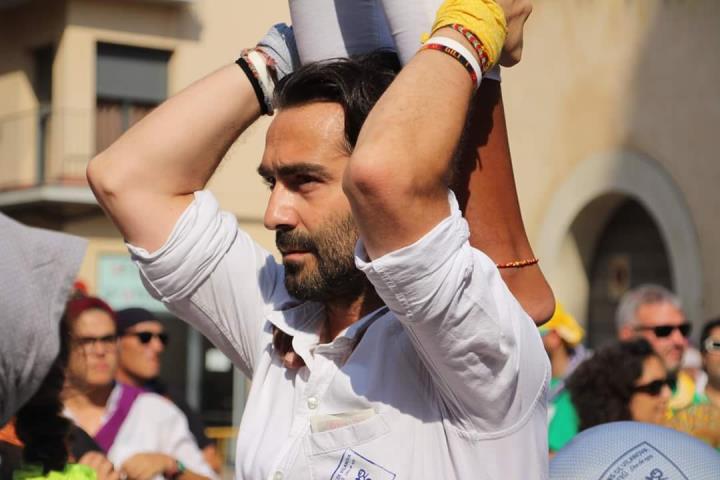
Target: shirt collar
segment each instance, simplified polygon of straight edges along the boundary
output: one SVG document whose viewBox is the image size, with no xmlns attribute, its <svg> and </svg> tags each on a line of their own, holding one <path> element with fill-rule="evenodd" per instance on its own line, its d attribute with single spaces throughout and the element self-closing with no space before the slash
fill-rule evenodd
<svg viewBox="0 0 720 480">
<path fill-rule="evenodd" d="M 286 310 L 274 311 L 269 314 L 268 321 L 274 326 L 283 332 L 295 338 L 303 338 L 306 342 L 317 344 L 319 337 L 320 328 L 325 316 L 325 309 L 322 304 L 315 302 L 305 302 Z M 340 332 L 333 342 L 338 341 L 349 341 L 354 342 L 357 338 L 362 336 L 374 321 L 386 314 L 389 310 L 387 306 L 382 306 L 364 316 Z"/>
</svg>

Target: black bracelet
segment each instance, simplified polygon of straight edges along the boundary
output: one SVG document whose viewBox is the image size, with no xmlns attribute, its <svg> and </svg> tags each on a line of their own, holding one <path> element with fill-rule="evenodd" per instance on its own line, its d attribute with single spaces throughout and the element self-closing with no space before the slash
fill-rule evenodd
<svg viewBox="0 0 720 480">
<path fill-rule="evenodd" d="M 265 102 L 265 97 L 258 79 L 256 77 L 253 72 L 251 68 L 243 57 L 239 57 L 235 63 L 243 70 L 251 84 L 255 93 L 260 106 L 261 112 L 264 116 L 270 113 Z"/>
</svg>

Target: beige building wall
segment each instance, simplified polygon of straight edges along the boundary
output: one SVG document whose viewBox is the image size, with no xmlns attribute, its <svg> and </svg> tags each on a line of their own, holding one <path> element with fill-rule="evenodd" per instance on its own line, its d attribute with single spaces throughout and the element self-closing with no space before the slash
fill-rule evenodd
<svg viewBox="0 0 720 480">
<path fill-rule="evenodd" d="M 37 100 L 33 88 L 33 50 L 53 43 L 62 31 L 64 22 L 63 2 L 45 1 L 40 4 L 43 14 L 25 10 L 14 10 L 0 12 L 0 45 L 2 49 L 0 56 L 0 189 L 12 186 L 29 186 L 35 181 L 36 175 Z"/>
<path fill-rule="evenodd" d="M 720 313 L 720 260 L 715 251 L 720 239 L 718 222 L 720 166 L 716 144 L 720 115 L 720 3 L 714 0 L 629 2 L 622 0 L 538 0 L 526 28 L 525 58 L 517 67 L 504 71 L 504 88 L 511 143 L 521 203 L 529 233 L 542 258 L 541 262 L 559 296 L 580 319 L 584 321 L 588 290 L 586 263 L 594 233 L 603 223 L 610 207 L 596 213 L 583 224 L 584 242 L 569 233 L 570 223 L 594 197 L 614 193 L 639 200 L 653 215 L 670 249 L 671 263 L 677 286 L 694 323 Z"/>
<path fill-rule="evenodd" d="M 50 131 L 45 177 L 47 183 L 85 185 L 84 171 L 88 161 L 95 154 L 96 44 L 102 42 L 172 51 L 168 68 L 168 93 L 172 95 L 208 73 L 235 60 L 242 48 L 254 45 L 274 23 L 290 21 L 285 2 L 249 5 L 236 1 L 197 1 L 193 2 L 62 0 L 44 0 L 24 3 L 18 8 L 5 9 L 0 12 L 0 45 L 4 46 L 0 59 L 0 189 L 22 189 L 33 185 L 37 178 L 38 101 L 33 88 L 34 74 L 32 49 L 55 44 Z M 268 249 L 274 250 L 274 236 L 262 227 L 262 216 L 268 193 L 255 171 L 264 147 L 264 133 L 270 119 L 261 119 L 238 140 L 208 186 L 218 197 L 222 206 L 237 215 L 241 225 Z M 119 231 L 99 212 L 92 217 L 44 219 L 39 224 L 84 236 L 91 241 L 80 275 L 91 291 L 95 291 L 98 258 L 105 254 L 126 253 Z"/>
<path fill-rule="evenodd" d="M 95 47 L 98 41 L 173 51 L 169 65 L 169 95 L 174 94 L 194 81 L 222 66 L 235 60 L 242 48 L 254 45 L 274 22 L 288 21 L 287 7 L 280 3 L 250 10 L 240 2 L 203 1 L 193 3 L 187 7 L 149 2 L 100 2 L 83 0 L 69 2 L 67 8 L 67 24 L 56 56 L 54 99 L 54 108 L 91 113 L 95 107 Z M 262 119 L 238 140 L 208 186 L 217 196 L 222 206 L 237 215 L 241 225 L 268 249 L 274 250 L 274 236 L 262 227 L 262 213 L 268 194 L 255 171 L 264 147 L 264 132 L 270 119 Z M 98 217 L 66 222 L 63 230 L 90 238 L 90 245 L 80 275 L 91 291 L 95 291 L 99 257 L 106 254 L 125 254 L 126 250 L 119 233 L 105 217 Z M 65 156 L 80 159 L 82 169 L 94 151 L 94 116 L 86 115 L 66 125 L 61 145 L 55 145 Z"/>
</svg>

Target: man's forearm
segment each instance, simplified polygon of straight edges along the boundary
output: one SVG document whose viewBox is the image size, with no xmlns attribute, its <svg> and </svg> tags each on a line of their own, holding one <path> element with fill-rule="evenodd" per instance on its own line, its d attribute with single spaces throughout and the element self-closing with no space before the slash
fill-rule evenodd
<svg viewBox="0 0 720 480">
<path fill-rule="evenodd" d="M 203 188 L 232 143 L 260 114 L 260 108 L 250 82 L 240 68 L 235 65 L 229 65 L 200 80 L 165 102 L 129 130 L 110 147 L 91 161 L 88 168 L 88 180 L 98 199 L 128 241 L 150 250 L 156 249 L 164 242 L 178 217 L 190 201 L 192 192 Z"/>
</svg>

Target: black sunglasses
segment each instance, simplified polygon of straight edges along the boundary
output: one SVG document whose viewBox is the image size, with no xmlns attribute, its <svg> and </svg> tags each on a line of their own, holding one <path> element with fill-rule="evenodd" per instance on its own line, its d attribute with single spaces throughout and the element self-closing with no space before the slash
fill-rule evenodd
<svg viewBox="0 0 720 480">
<path fill-rule="evenodd" d="M 639 393 L 645 393 L 650 395 L 655 396 L 659 395 L 662 391 L 663 387 L 668 384 L 668 378 L 658 379 L 643 385 L 634 386 L 633 391 Z"/>
<path fill-rule="evenodd" d="M 140 331 L 138 332 L 127 332 L 122 335 L 125 336 L 136 336 L 142 344 L 147 344 L 151 341 L 153 337 L 157 337 L 164 346 L 168 345 L 169 340 L 169 336 L 166 332 L 159 333 L 144 331 Z"/>
<path fill-rule="evenodd" d="M 636 330 L 652 330 L 656 337 L 666 337 L 670 336 L 675 329 L 678 329 L 683 337 L 688 337 L 691 331 L 692 327 L 691 323 L 685 323 L 678 325 L 663 325 L 651 327 L 636 327 Z"/>
<path fill-rule="evenodd" d="M 715 340 L 712 338 L 707 338 L 704 343 L 705 351 L 708 352 L 720 352 L 720 340 Z"/>
</svg>

